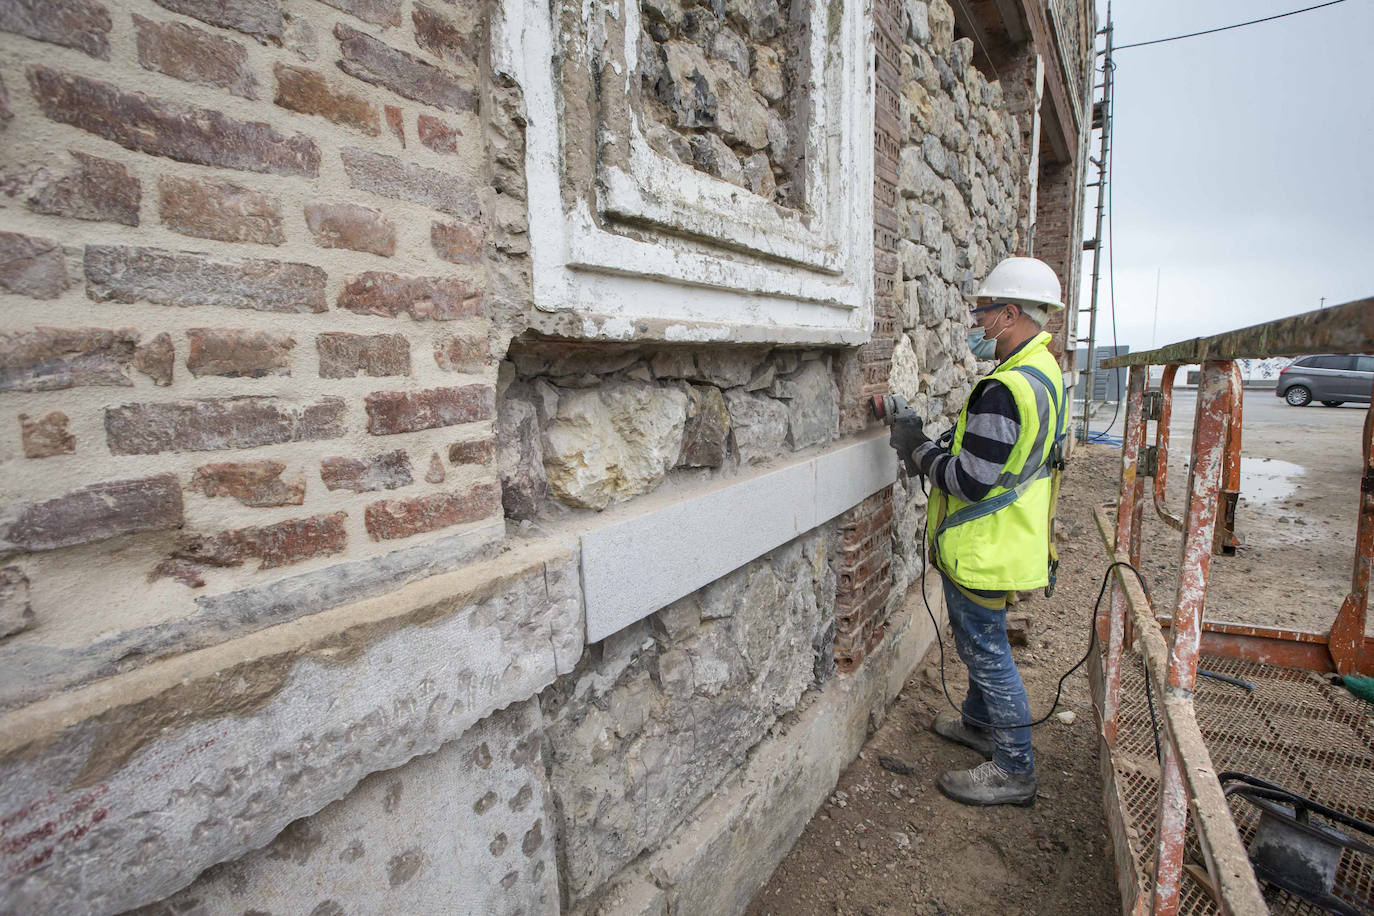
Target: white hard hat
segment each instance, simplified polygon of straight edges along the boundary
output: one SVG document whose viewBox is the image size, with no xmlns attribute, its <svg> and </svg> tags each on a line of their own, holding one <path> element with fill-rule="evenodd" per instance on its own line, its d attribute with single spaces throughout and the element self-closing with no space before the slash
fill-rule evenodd
<svg viewBox="0 0 1374 916">
<path fill-rule="evenodd" d="M 1061 287 L 1058 277 L 1049 265 L 1035 258 L 1023 257 L 1009 257 L 998 263 L 985 278 L 976 295 L 980 299 L 984 298 L 1015 303 L 1038 304 L 1056 310 L 1065 308 L 1061 298 Z"/>
</svg>

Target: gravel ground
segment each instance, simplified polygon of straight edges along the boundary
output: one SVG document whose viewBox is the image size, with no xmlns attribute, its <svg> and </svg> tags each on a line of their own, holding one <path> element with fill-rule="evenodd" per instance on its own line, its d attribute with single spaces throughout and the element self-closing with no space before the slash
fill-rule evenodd
<svg viewBox="0 0 1374 916">
<path fill-rule="evenodd" d="M 934 785 L 940 771 L 977 765 L 976 753 L 944 741 L 927 730 L 932 717 L 946 705 L 940 689 L 938 653 L 933 647 L 857 760 L 842 775 L 834 792 L 748 910 L 748 914 L 941 914 L 945 916 L 1019 914 L 1082 916 L 1120 912 L 1103 809 L 1089 686 L 1082 671 L 1068 677 L 1059 709 L 1071 723 L 1054 716 L 1034 732 L 1040 795 L 1034 808 L 967 808 L 945 799 Z M 1066 476 L 1061 504 L 1061 571 L 1058 590 L 1051 600 L 1038 593 L 1019 608 L 1032 614 L 1028 645 L 1013 649 L 1037 718 L 1050 707 L 1059 677 L 1085 653 L 1089 622 L 1107 560 L 1090 517 L 1093 507 L 1112 498 L 1119 472 L 1120 451 L 1095 445 L 1079 450 Z M 947 678 L 956 701 L 962 698 L 966 676 L 945 628 Z M 912 613 L 925 614 L 918 591 L 913 590 Z"/>
</svg>

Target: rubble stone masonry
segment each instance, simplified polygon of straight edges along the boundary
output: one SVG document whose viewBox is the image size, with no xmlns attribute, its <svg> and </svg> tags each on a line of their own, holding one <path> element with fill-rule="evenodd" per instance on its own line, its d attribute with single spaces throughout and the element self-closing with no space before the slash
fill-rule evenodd
<svg viewBox="0 0 1374 916">
<path fill-rule="evenodd" d="M 989 83 L 945 0 L 880 0 L 874 11 L 873 323 L 861 347 L 760 336 L 757 315 L 748 342 L 634 324 L 618 339 L 536 319 L 533 261 L 540 253 L 526 181 L 527 89 L 501 62 L 515 14 L 540 5 L 459 0 L 0 0 L 0 845 L 0 912 L 452 912 L 455 898 L 483 913 L 724 913 L 742 910 L 855 754 L 933 637 L 916 593 L 926 498 L 915 482 L 892 478 L 731 563 L 733 570 L 589 645 L 581 537 L 608 524 L 755 482 L 880 434 L 864 399 L 889 390 L 905 396 L 935 431 L 951 425 L 979 368 L 965 346 L 966 296 L 996 260 L 1018 249 L 1029 183 L 1020 70 Z M 826 149 L 806 145 L 817 80 L 808 72 L 813 0 L 616 0 L 602 9 L 562 3 L 551 18 L 594 36 L 637 4 L 639 70 L 614 110 L 633 114 L 657 154 L 688 165 L 793 229 L 831 218 L 811 182 Z M 1040 233 L 1077 199 L 1072 166 L 1039 176 Z M 572 133 L 567 157 L 593 160 L 617 138 L 605 127 Z M 595 89 L 569 77 L 557 117 L 588 120 Z M 674 256 L 746 254 L 695 229 Z M 671 278 L 646 278 L 646 302 L 685 295 Z M 750 503 L 720 524 L 750 530 Z M 654 241 L 650 228 L 618 224 L 626 239 Z M 588 191 L 586 220 L 611 225 Z M 1074 248 L 1044 254 L 1066 271 Z"/>
</svg>

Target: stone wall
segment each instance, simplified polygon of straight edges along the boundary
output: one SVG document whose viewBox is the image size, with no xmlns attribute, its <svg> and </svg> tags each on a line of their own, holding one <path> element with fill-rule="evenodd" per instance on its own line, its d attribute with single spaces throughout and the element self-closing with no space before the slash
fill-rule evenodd
<svg viewBox="0 0 1374 916">
<path fill-rule="evenodd" d="M 936 431 L 952 423 L 978 369 L 966 346 L 966 296 L 992 264 L 1021 245 L 1028 170 L 1023 79 L 987 83 L 944 0 L 883 0 L 868 21 L 854 4 L 659 1 L 555 8 L 549 49 L 523 19 L 539 6 L 463 0 L 244 0 L 227 6 L 183 0 L 0 0 L 0 471 L 0 911 L 195 913 L 401 911 L 725 913 L 739 911 L 780 860 L 933 638 L 918 594 L 925 495 L 893 470 L 863 399 L 889 389 L 906 397 Z M 734 555 L 710 555 L 712 573 L 588 641 L 597 601 L 585 577 L 599 533 L 676 508 L 715 520 Z M 841 99 L 811 66 L 834 66 L 864 94 L 863 61 L 837 46 L 856 17 L 874 30 L 877 99 Z M 613 168 L 634 166 L 633 125 L 643 125 L 651 154 L 684 170 L 621 186 Z M 873 186 L 853 194 L 855 122 L 872 135 Z M 637 312 L 607 316 L 582 299 L 588 290 L 629 295 Z M 562 52 L 551 87 L 511 60 L 517 50 L 547 64 Z M 551 195 L 544 142 L 551 115 L 561 120 Z M 708 208 L 670 197 L 685 173 Z M 563 208 L 557 225 L 601 235 L 550 235 L 549 210 Z M 600 245 L 641 259 L 602 265 Z M 708 557 L 653 557 L 692 570 Z M 735 534 L 782 530 L 765 545 Z M 631 55 L 618 32 L 636 15 Z M 1042 221 L 1062 207 L 1041 192 Z"/>
</svg>

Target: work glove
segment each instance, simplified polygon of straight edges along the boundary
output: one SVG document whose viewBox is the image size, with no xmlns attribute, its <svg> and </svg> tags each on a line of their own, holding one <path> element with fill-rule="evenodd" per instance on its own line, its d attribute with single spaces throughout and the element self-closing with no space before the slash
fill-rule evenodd
<svg viewBox="0 0 1374 916">
<path fill-rule="evenodd" d="M 897 452 L 904 462 L 908 461 L 916 448 L 931 440 L 923 433 L 923 422 L 913 409 L 907 408 L 894 416 L 890 429 L 889 443 Z"/>
</svg>

